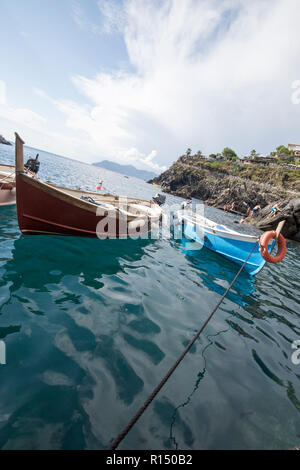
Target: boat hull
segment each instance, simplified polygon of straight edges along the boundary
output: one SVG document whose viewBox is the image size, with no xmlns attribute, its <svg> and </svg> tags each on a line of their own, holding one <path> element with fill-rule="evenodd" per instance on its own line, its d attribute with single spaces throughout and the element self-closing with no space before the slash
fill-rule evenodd
<svg viewBox="0 0 300 470">
<path fill-rule="evenodd" d="M 264 266 L 266 262 L 262 257 L 259 250 L 259 245 L 254 236 L 252 241 L 250 237 L 245 237 L 244 241 L 241 237 L 230 238 L 230 235 L 223 236 L 214 234 L 209 230 L 197 230 L 197 224 L 189 220 L 184 220 L 183 227 L 183 232 L 184 236 L 209 249 L 219 254 L 227 259 L 240 265 L 244 264 L 252 250 L 254 250 L 244 268 L 250 275 L 256 275 Z M 269 251 L 273 248 L 275 241 L 270 242 Z"/>
<path fill-rule="evenodd" d="M 15 187 L 11 187 L 11 189 L 3 185 L 3 187 L 0 186 L 0 207 L 5 206 L 11 206 L 16 204 L 16 192 Z"/>
<path fill-rule="evenodd" d="M 4 164 L 0 164 L 0 206 L 10 206 L 16 204 L 16 190 L 14 170 L 15 170 L 14 166 Z"/>
<path fill-rule="evenodd" d="M 140 221 L 140 226 L 131 230 L 130 222 L 126 223 L 116 217 L 110 219 L 106 212 L 101 216 L 97 215 L 97 207 L 92 204 L 88 204 L 82 200 L 67 195 L 58 188 L 51 185 L 47 185 L 24 174 L 20 173 L 16 175 L 17 197 L 17 203 L 18 221 L 21 232 L 26 235 L 35 235 L 44 234 L 78 236 L 96 238 L 124 238 L 137 236 L 140 237 L 148 234 L 151 227 L 144 219 Z M 104 226 L 102 232 L 98 224 L 105 218 L 108 223 Z M 138 221 L 133 221 L 133 224 L 138 223 Z"/>
</svg>

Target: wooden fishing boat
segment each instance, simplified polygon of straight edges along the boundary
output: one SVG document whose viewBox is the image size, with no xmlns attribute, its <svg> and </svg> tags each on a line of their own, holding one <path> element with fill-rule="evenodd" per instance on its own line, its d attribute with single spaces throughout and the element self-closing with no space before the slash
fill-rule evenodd
<svg viewBox="0 0 300 470">
<path fill-rule="evenodd" d="M 244 269 L 251 275 L 256 275 L 265 265 L 266 261 L 261 254 L 259 241 L 261 237 L 238 232 L 221 224 L 215 222 L 202 216 L 197 215 L 191 211 L 177 211 L 178 222 L 182 224 L 182 231 L 184 236 L 209 249 L 240 265 L 244 264 L 252 250 L 254 250 L 246 264 Z M 268 252 L 272 250 L 276 242 L 273 238 L 268 243 Z"/>
<path fill-rule="evenodd" d="M 15 173 L 15 167 L 10 165 L 0 164 L 0 206 L 8 206 L 16 204 L 16 194 Z"/>
<path fill-rule="evenodd" d="M 106 195 L 78 190 L 64 188 L 42 181 L 24 169 L 23 148 L 24 142 L 16 133 L 16 182 L 18 223 L 22 233 L 28 235 L 44 234 L 77 236 L 99 238 L 116 238 L 139 237 L 147 235 L 153 227 L 157 225 L 161 217 L 162 211 L 158 205 L 151 201 L 147 201 L 135 198 L 128 198 L 111 195 Z"/>
</svg>

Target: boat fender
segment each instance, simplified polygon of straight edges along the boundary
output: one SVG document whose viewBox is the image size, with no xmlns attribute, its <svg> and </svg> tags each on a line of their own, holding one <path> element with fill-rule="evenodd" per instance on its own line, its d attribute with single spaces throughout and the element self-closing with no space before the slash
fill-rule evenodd
<svg viewBox="0 0 300 470">
<path fill-rule="evenodd" d="M 272 263 L 276 263 L 281 262 L 284 258 L 286 254 L 286 243 L 285 239 L 282 234 L 279 235 L 277 239 L 278 249 L 276 256 L 272 256 L 268 250 L 268 245 L 271 239 L 276 239 L 276 231 L 267 231 L 261 236 L 260 241 L 260 251 L 261 255 L 267 262 Z"/>
</svg>

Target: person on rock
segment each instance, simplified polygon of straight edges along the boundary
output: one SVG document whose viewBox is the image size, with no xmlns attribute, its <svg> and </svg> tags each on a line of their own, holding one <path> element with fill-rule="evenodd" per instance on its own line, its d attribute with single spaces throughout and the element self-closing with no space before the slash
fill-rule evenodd
<svg viewBox="0 0 300 470">
<path fill-rule="evenodd" d="M 269 215 L 269 217 L 276 216 L 278 212 L 281 212 L 280 205 L 281 207 L 281 202 L 279 201 L 278 203 L 274 205 L 271 209 L 271 211 Z"/>
<path fill-rule="evenodd" d="M 256 205 L 252 210 L 251 213 L 251 217 L 255 217 L 261 209 L 261 206 L 260 205 Z"/>
</svg>

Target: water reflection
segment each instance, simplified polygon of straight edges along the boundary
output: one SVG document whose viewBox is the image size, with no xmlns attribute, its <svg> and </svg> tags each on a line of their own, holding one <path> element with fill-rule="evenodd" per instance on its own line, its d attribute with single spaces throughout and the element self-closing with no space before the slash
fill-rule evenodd
<svg viewBox="0 0 300 470">
<path fill-rule="evenodd" d="M 182 251 L 186 256 L 191 264 L 197 268 L 200 276 L 205 286 L 223 296 L 226 287 L 227 288 L 229 283 L 232 281 L 240 268 L 238 266 L 205 247 L 203 247 L 199 250 L 192 250 L 193 243 L 189 240 L 183 238 L 179 246 Z M 231 300 L 237 304 L 243 306 L 247 304 L 247 299 L 255 289 L 255 281 L 253 277 L 242 271 L 235 283 L 233 289 L 228 295 Z"/>
<path fill-rule="evenodd" d="M 145 248 L 151 246 L 152 240 L 116 240 L 110 241 L 57 237 L 20 237 L 10 244 L 9 259 L 4 259 L 0 266 L 2 293 L 0 312 L 2 319 L 0 338 L 5 338 L 10 351 L 8 367 L 0 369 L 2 387 L 2 400 L 1 409 L 14 410 L 0 425 L 0 448 L 103 448 L 101 434 L 102 425 L 97 426 L 97 438 L 91 428 L 91 422 L 100 411 L 98 392 L 108 380 L 107 391 L 117 390 L 117 399 L 129 405 L 141 390 L 144 384 L 125 355 L 120 350 L 116 341 L 123 318 L 121 309 L 123 296 L 129 309 L 132 295 L 125 273 L 143 259 Z M 152 341 L 146 341 L 146 349 L 156 364 L 162 354 Z M 123 337 L 136 348 L 143 348 L 129 332 Z M 95 400 L 99 409 L 89 416 L 83 406 L 92 406 Z M 131 316 L 132 327 L 138 332 L 141 328 L 142 317 L 134 321 Z M 17 407 L 9 391 L 9 387 L 18 396 Z M 152 331 L 159 331 L 159 327 L 149 320 Z M 101 415 L 105 422 L 108 416 L 101 410 Z"/>
<path fill-rule="evenodd" d="M 144 254 L 144 248 L 153 242 L 149 240 L 103 240 L 66 237 L 45 237 L 41 236 L 29 237 L 22 236 L 14 242 L 11 257 L 2 267 L 4 270 L 3 283 L 9 283 L 11 293 L 25 287 L 42 292 L 49 292 L 49 285 L 58 283 L 65 277 L 69 275 L 77 277 L 79 276 L 82 284 L 97 289 L 103 287 L 102 279 L 104 275 L 112 275 L 124 271 L 121 260 L 131 262 L 140 260 Z"/>
<path fill-rule="evenodd" d="M 1 208 L 0 214 L 0 337 L 7 344 L 8 364 L 0 370 L 1 394 L 0 419 L 0 448 L 102 448 L 117 434 L 183 349 L 200 323 L 204 320 L 237 272 L 239 266 L 204 248 L 198 252 L 180 251 L 180 245 L 173 240 L 147 241 L 104 241 L 57 237 L 20 237 L 14 208 Z M 243 273 L 210 324 L 205 336 L 201 338 L 185 362 L 124 443 L 124 448 L 137 447 L 140 443 L 149 448 L 227 448 L 231 446 L 275 448 L 291 447 L 299 442 L 299 367 L 291 363 L 291 344 L 299 335 L 299 247 L 288 243 L 288 255 L 283 264 L 267 267 L 254 279 Z M 84 165 L 69 162 L 62 177 L 53 167 L 49 173 L 59 184 L 74 185 L 81 179 L 89 189 L 94 189 L 95 171 L 89 167 L 85 178 L 83 174 Z M 108 173 L 106 181 L 112 191 L 149 198 L 156 189 L 141 182 L 134 182 Z M 227 216 L 209 207 L 207 215 L 214 219 L 217 213 L 221 223 L 227 223 Z M 53 166 L 56 159 L 47 157 Z"/>
<path fill-rule="evenodd" d="M 176 450 L 180 448 L 176 438 L 176 428 L 182 428 L 182 433 L 185 438 L 185 445 L 191 446 L 194 442 L 193 433 L 192 431 L 180 416 L 180 409 L 184 408 L 190 404 L 194 395 L 198 391 L 201 382 L 205 376 L 207 365 L 207 361 L 205 353 L 211 346 L 215 344 L 215 345 L 223 350 L 227 350 L 219 342 L 211 338 L 216 338 L 220 335 L 227 332 L 229 330 L 223 330 L 213 335 L 208 335 L 207 339 L 208 343 L 202 351 L 201 353 L 204 363 L 203 369 L 198 372 L 197 376 L 196 381 L 192 390 L 186 398 L 184 402 L 177 406 L 174 410 L 170 426 L 170 434 L 169 438 L 170 442 L 170 447 Z M 186 439 L 187 435 L 190 439 Z"/>
</svg>

